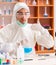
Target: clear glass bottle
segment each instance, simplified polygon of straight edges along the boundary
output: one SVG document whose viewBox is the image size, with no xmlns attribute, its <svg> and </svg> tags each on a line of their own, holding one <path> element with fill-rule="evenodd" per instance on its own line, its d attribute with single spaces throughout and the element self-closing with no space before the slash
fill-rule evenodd
<svg viewBox="0 0 56 65">
<path fill-rule="evenodd" d="M 10 6 L 9 6 L 6 12 L 7 15 L 10 15 L 11 14 L 11 10 Z"/>
<path fill-rule="evenodd" d="M 46 0 L 46 4 L 48 5 L 49 4 L 48 0 Z"/>
<path fill-rule="evenodd" d="M 2 11 L 4 11 L 4 15 L 6 15 L 6 6 L 4 6 L 4 10 Z"/>
<path fill-rule="evenodd" d="M 36 5 L 36 1 L 34 0 L 33 0 L 32 5 Z"/>
<path fill-rule="evenodd" d="M 8 12 L 10 16 L 11 13 L 11 9 L 9 5 Z"/>
<path fill-rule="evenodd" d="M 19 47 L 17 49 L 17 56 L 18 62 L 19 64 L 23 62 L 24 60 L 24 49 L 21 43 L 20 43 Z"/>
</svg>

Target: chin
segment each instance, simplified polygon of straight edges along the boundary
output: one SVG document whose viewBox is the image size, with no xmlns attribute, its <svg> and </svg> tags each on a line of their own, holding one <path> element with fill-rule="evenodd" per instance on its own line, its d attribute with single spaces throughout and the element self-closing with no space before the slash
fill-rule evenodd
<svg viewBox="0 0 56 65">
<path fill-rule="evenodd" d="M 26 22 L 21 22 L 24 24 Z"/>
<path fill-rule="evenodd" d="M 23 24 L 25 23 L 24 21 Z"/>
</svg>

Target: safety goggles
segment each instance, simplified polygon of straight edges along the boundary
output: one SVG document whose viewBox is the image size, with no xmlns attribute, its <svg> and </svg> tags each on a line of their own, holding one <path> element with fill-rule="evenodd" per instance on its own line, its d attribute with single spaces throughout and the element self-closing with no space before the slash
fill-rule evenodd
<svg viewBox="0 0 56 65">
<path fill-rule="evenodd" d="M 20 17 L 26 16 L 24 17 L 28 18 L 30 16 L 30 12 L 23 12 L 25 13 L 21 12 L 17 12 L 16 14 Z"/>
</svg>

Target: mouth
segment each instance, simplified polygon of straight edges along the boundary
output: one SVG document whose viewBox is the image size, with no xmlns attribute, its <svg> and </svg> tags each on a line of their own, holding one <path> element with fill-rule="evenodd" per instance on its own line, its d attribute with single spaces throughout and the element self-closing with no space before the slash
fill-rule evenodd
<svg viewBox="0 0 56 65">
<path fill-rule="evenodd" d="M 20 21 L 24 24 L 26 20 L 21 19 L 23 20 Z"/>
</svg>

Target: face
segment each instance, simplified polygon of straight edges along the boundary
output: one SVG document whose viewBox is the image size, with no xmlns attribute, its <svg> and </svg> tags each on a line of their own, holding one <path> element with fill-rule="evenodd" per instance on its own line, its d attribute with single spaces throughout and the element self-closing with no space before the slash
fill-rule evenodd
<svg viewBox="0 0 56 65">
<path fill-rule="evenodd" d="M 30 13 L 25 9 L 21 8 L 23 9 L 20 9 L 18 12 L 17 10 L 16 16 L 17 21 L 18 20 L 23 24 L 27 21 Z"/>
</svg>

